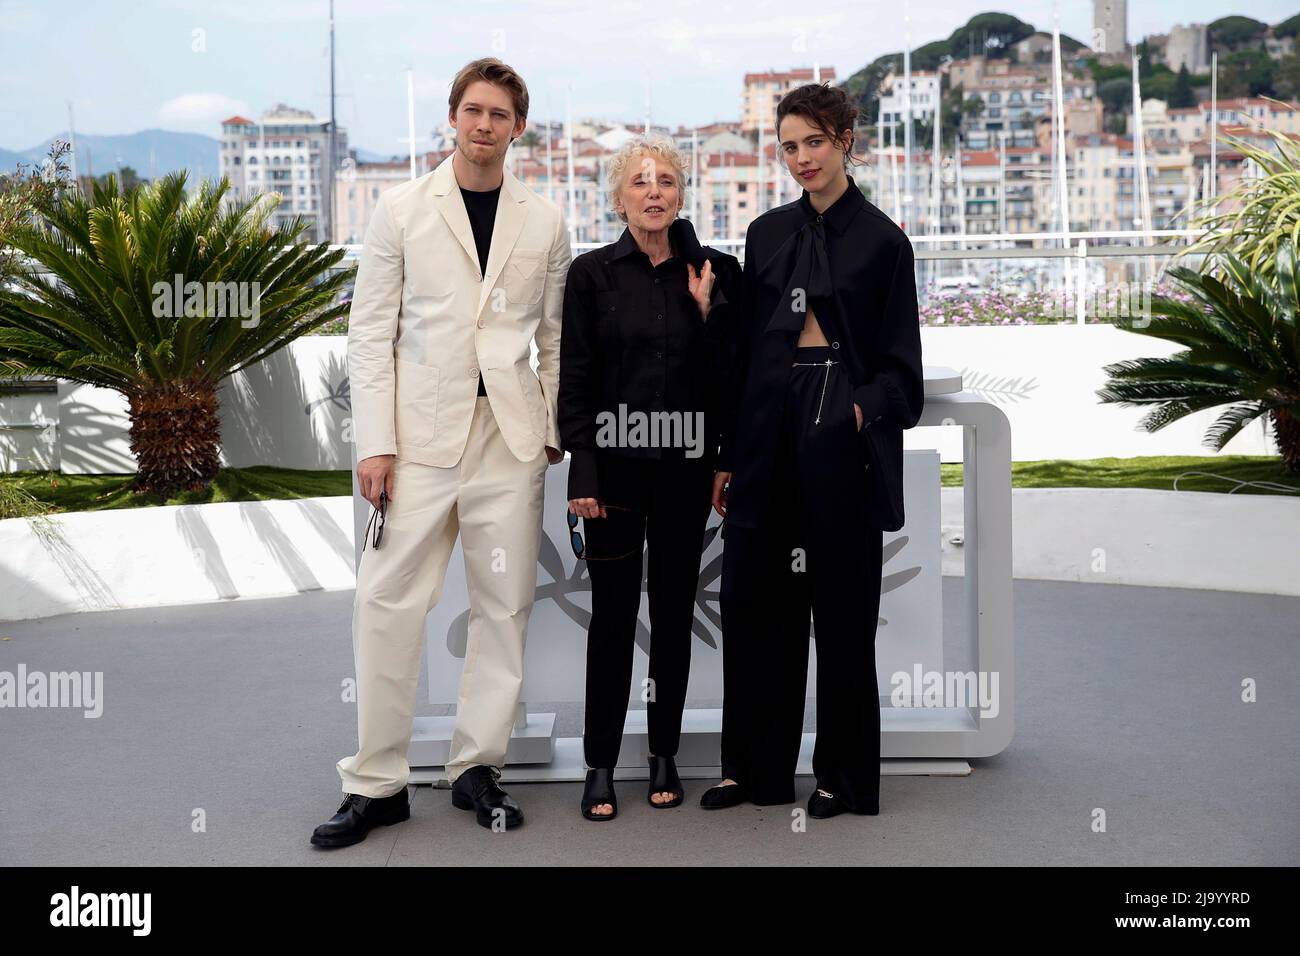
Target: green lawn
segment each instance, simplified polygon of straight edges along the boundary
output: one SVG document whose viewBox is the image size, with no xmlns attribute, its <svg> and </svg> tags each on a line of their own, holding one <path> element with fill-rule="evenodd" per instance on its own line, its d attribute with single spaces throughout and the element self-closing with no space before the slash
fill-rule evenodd
<svg viewBox="0 0 1300 956">
<path fill-rule="evenodd" d="M 310 471 L 259 466 L 245 469 L 223 469 L 206 492 L 185 492 L 161 503 L 158 499 L 133 494 L 130 489 L 133 475 L 65 475 L 48 472 L 25 472 L 0 476 L 0 517 L 12 517 L 16 493 L 25 492 L 44 506 L 45 513 L 131 508 L 165 504 L 173 505 L 233 501 L 288 499 L 351 494 L 350 472 L 344 471 Z"/>
<path fill-rule="evenodd" d="M 1173 490 L 1175 478 L 1193 471 L 1224 477 L 1189 476 L 1179 481 L 1179 490 L 1230 492 L 1241 482 L 1268 482 L 1268 487 L 1238 487 L 1236 494 L 1289 494 L 1300 494 L 1300 475 L 1288 475 L 1278 458 L 1266 456 L 1203 456 L 1110 458 L 1077 461 L 1055 460 L 1012 463 L 1013 487 L 1133 487 Z M 0 476 L 0 518 L 27 513 L 50 513 L 152 506 L 161 502 L 130 493 L 131 475 L 63 475 L 46 472 L 25 472 Z M 164 503 L 174 504 L 283 499 L 351 494 L 349 471 L 309 471 L 262 467 L 223 470 L 207 492 L 181 494 Z M 941 481 L 946 488 L 962 485 L 961 464 L 942 464 Z M 36 502 L 25 507 L 19 500 L 29 497 Z"/>
<path fill-rule="evenodd" d="M 1148 456 L 1133 458 L 1101 458 L 1089 460 L 1050 460 L 1012 463 L 1012 483 L 1015 488 L 1071 487 L 1112 488 L 1122 487 L 1173 490 L 1175 479 L 1179 479 L 1177 490 L 1246 494 L 1289 494 L 1300 494 L 1300 474 L 1288 474 L 1279 458 L 1271 456 Z M 944 487 L 962 486 L 962 464 L 941 464 L 941 482 Z M 1242 482 L 1268 482 L 1266 487 L 1238 486 Z M 1212 477 L 1191 472 L 1209 473 Z"/>
</svg>

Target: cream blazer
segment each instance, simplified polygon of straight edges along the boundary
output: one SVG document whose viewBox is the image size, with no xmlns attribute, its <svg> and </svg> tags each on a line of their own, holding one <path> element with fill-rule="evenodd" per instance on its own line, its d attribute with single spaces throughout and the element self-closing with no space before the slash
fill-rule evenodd
<svg viewBox="0 0 1300 956">
<path fill-rule="evenodd" d="M 557 204 L 532 192 L 506 169 L 497 208 L 486 272 L 482 277 L 470 223 L 449 156 L 429 173 L 381 193 L 368 226 L 351 302 L 348 338 L 348 365 L 358 461 L 382 453 L 443 468 L 457 463 L 465 449 L 481 374 L 494 417 L 508 448 L 519 460 L 533 461 L 546 445 L 561 449 L 556 417 L 563 290 L 571 257 L 567 227 Z M 534 341 L 539 361 L 536 374 L 529 363 Z"/>
</svg>

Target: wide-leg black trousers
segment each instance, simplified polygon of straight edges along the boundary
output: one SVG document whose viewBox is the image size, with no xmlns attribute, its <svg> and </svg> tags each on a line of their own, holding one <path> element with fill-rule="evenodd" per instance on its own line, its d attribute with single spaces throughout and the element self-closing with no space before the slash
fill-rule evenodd
<svg viewBox="0 0 1300 956">
<path fill-rule="evenodd" d="M 847 370 L 830 347 L 797 348 L 786 395 L 767 522 L 756 528 L 726 526 L 720 600 L 723 632 L 724 695 L 721 773 L 743 784 L 755 804 L 792 803 L 806 698 L 810 615 L 817 644 L 816 737 L 812 764 L 817 786 L 842 798 L 854 812 L 873 814 L 879 810 L 880 716 L 874 645 L 879 608 L 882 564 L 882 530 L 867 525 L 862 473 L 864 464 Z"/>
<path fill-rule="evenodd" d="M 600 471 L 608 517 L 583 521 L 593 607 L 587 636 L 584 756 L 589 768 L 614 767 L 619 753 L 630 694 L 637 621 L 642 591 L 644 550 L 650 636 L 647 699 L 648 743 L 651 754 L 676 757 L 687 690 L 702 545 L 711 499 L 714 466 L 709 458 L 635 459 L 610 455 L 601 458 Z"/>
</svg>

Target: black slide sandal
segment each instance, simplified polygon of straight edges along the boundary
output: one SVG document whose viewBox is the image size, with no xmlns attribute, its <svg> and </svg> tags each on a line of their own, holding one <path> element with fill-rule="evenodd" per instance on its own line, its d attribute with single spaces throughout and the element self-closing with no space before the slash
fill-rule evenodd
<svg viewBox="0 0 1300 956">
<path fill-rule="evenodd" d="M 587 819 L 601 822 L 613 819 L 618 813 L 617 801 L 613 786 L 613 768 L 600 768 L 587 771 L 581 803 L 582 816 Z M 602 804 L 609 804 L 613 811 L 608 814 L 596 814 L 592 812 L 595 807 Z"/>
<path fill-rule="evenodd" d="M 647 802 L 656 809 L 665 809 L 680 806 L 684 798 L 684 787 L 676 769 L 674 757 L 648 756 L 650 780 L 647 795 Z M 650 798 L 654 793 L 671 792 L 675 794 L 674 800 L 664 803 L 656 803 Z"/>
</svg>

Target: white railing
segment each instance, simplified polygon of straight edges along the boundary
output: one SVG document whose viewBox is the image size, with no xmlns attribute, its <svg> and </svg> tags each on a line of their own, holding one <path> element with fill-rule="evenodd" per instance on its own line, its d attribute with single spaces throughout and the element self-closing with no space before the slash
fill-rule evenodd
<svg viewBox="0 0 1300 956">
<path fill-rule="evenodd" d="M 1089 283 L 1089 260 L 1128 260 L 1139 274 L 1137 280 L 1150 286 L 1164 270 L 1168 260 L 1186 251 L 1189 244 L 1205 234 L 1189 230 L 1155 230 L 923 235 L 910 236 L 918 266 L 918 287 L 924 304 L 942 292 L 1006 293 L 1000 262 L 1017 262 L 1012 271 L 1024 272 L 1030 259 L 1044 261 L 1033 281 L 1036 292 L 1064 292 L 1073 299 L 1073 318 L 1078 325 L 1086 324 L 1088 295 L 1072 295 L 1073 290 L 1098 289 L 1099 283 Z M 960 283 L 945 289 L 935 284 L 959 262 L 972 263 L 999 287 L 995 291 L 982 288 L 963 290 Z M 707 245 L 743 257 L 744 238 L 705 239 Z M 328 248 L 345 252 L 341 267 L 355 265 L 362 251 L 363 244 L 331 244 Z M 573 255 L 604 246 L 606 242 L 572 242 Z M 968 272 L 959 278 L 972 278 Z"/>
</svg>

